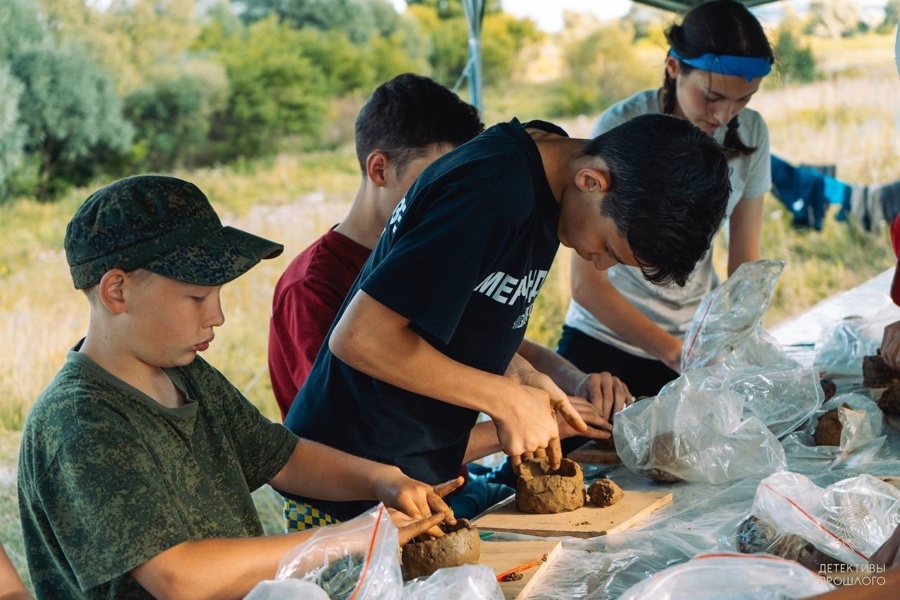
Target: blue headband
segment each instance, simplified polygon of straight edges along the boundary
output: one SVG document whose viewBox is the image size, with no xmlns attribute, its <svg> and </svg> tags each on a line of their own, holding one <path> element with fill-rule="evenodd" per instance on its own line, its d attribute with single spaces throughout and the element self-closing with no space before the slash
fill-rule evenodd
<svg viewBox="0 0 900 600">
<path fill-rule="evenodd" d="M 771 59 L 763 57 L 750 57 L 726 55 L 719 55 L 708 53 L 695 58 L 686 58 L 679 55 L 675 49 L 670 49 L 669 53 L 680 61 L 699 69 L 725 75 L 738 76 L 744 77 L 748 82 L 755 78 L 766 76 L 771 70 Z"/>
</svg>

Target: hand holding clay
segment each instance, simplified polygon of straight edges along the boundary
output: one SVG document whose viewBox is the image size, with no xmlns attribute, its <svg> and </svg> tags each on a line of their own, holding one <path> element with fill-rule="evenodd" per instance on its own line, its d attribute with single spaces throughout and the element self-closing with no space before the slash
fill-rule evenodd
<svg viewBox="0 0 900 600">
<path fill-rule="evenodd" d="M 886 365 L 892 369 L 896 370 L 900 370 L 900 320 L 885 327 L 881 347 L 881 355 Z"/>
<path fill-rule="evenodd" d="M 422 519 L 416 520 L 401 512 L 394 509 L 388 509 L 389 514 L 394 525 L 397 527 L 399 535 L 399 543 L 401 546 L 409 542 L 415 538 L 423 534 L 433 535 L 432 531 L 442 535 L 444 534 L 439 525 L 445 520 L 445 515 L 438 513 Z"/>
<path fill-rule="evenodd" d="M 573 395 L 586 399 L 598 409 L 605 420 L 611 421 L 613 415 L 632 403 L 633 397 L 628 388 L 620 379 L 607 372 L 586 374 L 575 390 Z M 579 411 L 584 417 L 584 412 Z"/>
<path fill-rule="evenodd" d="M 409 519 L 402 524 L 409 525 L 411 521 L 425 520 L 431 523 L 425 530 L 419 531 L 416 535 L 425 531 L 436 538 L 443 534 L 437 524 L 445 520 L 453 525 L 456 521 L 452 511 L 442 498 L 462 485 L 464 481 L 462 476 L 441 484 L 431 486 L 404 475 L 400 470 L 396 469 L 396 476 L 380 478 L 376 485 L 376 498 L 390 508 L 401 512 Z M 433 515 L 441 517 L 432 523 L 428 518 Z M 398 518 L 392 512 L 392 517 L 399 530 Z"/>
<path fill-rule="evenodd" d="M 546 450 L 554 439 L 559 448 L 559 431 L 550 398 L 546 392 L 534 387 L 516 384 L 511 387 L 514 394 L 509 394 L 503 397 L 504 402 L 497 406 L 497 410 L 490 414 L 496 426 L 498 439 L 504 452 L 514 459 L 526 453 L 532 453 L 538 450 Z"/>
</svg>

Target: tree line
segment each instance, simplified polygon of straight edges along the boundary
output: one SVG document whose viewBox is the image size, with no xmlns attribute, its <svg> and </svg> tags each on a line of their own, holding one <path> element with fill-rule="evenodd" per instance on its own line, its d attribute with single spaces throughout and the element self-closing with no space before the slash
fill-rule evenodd
<svg viewBox="0 0 900 600">
<path fill-rule="evenodd" d="M 0 116 L 0 201 L 23 194 L 50 201 L 72 186 L 82 185 L 99 176 L 193 168 L 273 155 L 286 149 L 320 148 L 345 141 L 358 105 L 380 82 L 402 72 L 415 71 L 452 86 L 466 67 L 468 29 L 460 0 L 412 0 L 403 15 L 385 0 L 6 0 L 0 6 Z M 483 63 L 486 76 L 496 84 L 509 76 L 518 50 L 542 36 L 532 21 L 502 13 L 499 0 L 488 1 L 483 28 Z"/>
<path fill-rule="evenodd" d="M 263 158 L 282 152 L 332 148 L 352 140 L 354 115 L 366 96 L 380 83 L 407 70 L 427 75 L 451 87 L 458 83 L 468 61 L 468 28 L 461 0 L 408 0 L 406 12 L 398 14 L 389 0 L 1 0 L 0 5 L 0 155 L 0 202 L 20 195 L 51 201 L 73 185 L 140 172 L 164 172 Z M 558 80 L 541 86 L 543 112 L 549 117 L 596 114 L 615 100 L 660 82 L 664 28 L 675 18 L 672 14 L 635 4 L 630 13 L 618 21 L 589 23 L 583 15 L 566 15 L 566 28 L 555 40 L 563 56 Z M 857 35 L 867 30 L 845 0 L 812 3 L 804 20 L 790 14 L 772 34 L 777 59 L 776 68 L 785 83 L 810 81 L 818 76 L 815 59 L 804 35 Z M 520 51 L 546 38 L 531 19 L 519 19 L 503 12 L 500 0 L 486 0 L 482 34 L 483 71 L 488 86 L 510 86 L 514 73 L 530 67 Z M 892 30 L 900 13 L 900 0 L 888 0 L 881 31 Z M 638 44 L 650 44 L 660 61 L 650 64 L 635 52 Z"/>
</svg>

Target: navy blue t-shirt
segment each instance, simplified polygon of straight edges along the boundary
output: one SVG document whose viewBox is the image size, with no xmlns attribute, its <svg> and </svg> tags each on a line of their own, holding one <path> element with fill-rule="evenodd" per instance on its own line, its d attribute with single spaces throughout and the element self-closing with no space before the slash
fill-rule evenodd
<svg viewBox="0 0 900 600">
<path fill-rule="evenodd" d="M 412 329 L 439 351 L 462 364 L 502 375 L 523 340 L 531 308 L 557 252 L 558 203 L 551 192 L 537 147 L 522 125 L 515 120 L 495 126 L 439 159 L 423 171 L 396 209 L 336 318 L 336 323 L 359 288 L 410 321 Z M 369 459 L 398 466 L 406 475 L 434 485 L 457 476 L 477 412 L 397 388 L 357 371 L 333 355 L 325 342 L 304 386 L 296 396 L 285 423 L 296 434 Z M 340 519 L 352 518 L 370 506 L 372 502 L 328 502 L 300 498 Z"/>
</svg>

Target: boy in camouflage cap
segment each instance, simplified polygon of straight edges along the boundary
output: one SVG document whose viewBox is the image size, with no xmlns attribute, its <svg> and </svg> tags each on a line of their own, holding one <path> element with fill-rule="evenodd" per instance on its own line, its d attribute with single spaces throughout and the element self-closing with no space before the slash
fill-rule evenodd
<svg viewBox="0 0 900 600">
<path fill-rule="evenodd" d="M 242 598 L 258 581 L 273 578 L 280 558 L 310 533 L 265 538 L 250 492 L 267 483 L 302 494 L 331 499 L 376 499 L 407 514 L 392 512 L 404 541 L 453 516 L 440 497 L 459 482 L 432 487 L 406 477 L 395 467 L 363 460 L 297 437 L 281 425 L 268 421 L 216 370 L 196 354 L 208 348 L 224 318 L 219 299 L 221 287 L 261 261 L 281 254 L 282 245 L 222 224 L 204 194 L 193 184 L 167 176 L 137 176 L 118 181 L 90 195 L 67 226 L 65 249 L 75 287 L 85 291 L 92 311 L 87 334 L 68 354 L 65 365 L 32 406 L 22 437 L 18 483 L 20 508 L 27 559 L 38 598 L 110 598 L 195 597 Z"/>
</svg>

